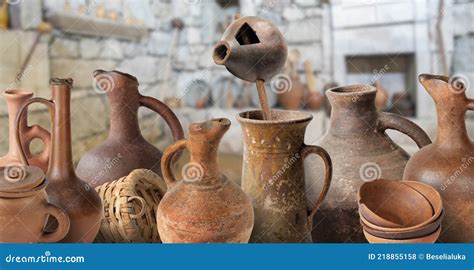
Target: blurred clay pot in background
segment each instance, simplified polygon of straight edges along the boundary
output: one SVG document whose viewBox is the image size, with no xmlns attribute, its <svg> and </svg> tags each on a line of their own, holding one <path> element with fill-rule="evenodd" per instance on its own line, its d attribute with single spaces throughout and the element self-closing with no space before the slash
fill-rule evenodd
<svg viewBox="0 0 474 270">
<path fill-rule="evenodd" d="M 241 79 L 251 82 L 255 82 L 259 79 L 268 81 L 281 70 L 285 63 L 287 55 L 287 45 L 281 33 L 275 25 L 269 21 L 256 16 L 249 16 L 247 17 L 238 17 L 230 24 L 224 33 L 220 42 L 218 42 L 214 49 L 213 56 L 214 62 L 219 65 L 224 65 L 232 74 Z"/>
</svg>

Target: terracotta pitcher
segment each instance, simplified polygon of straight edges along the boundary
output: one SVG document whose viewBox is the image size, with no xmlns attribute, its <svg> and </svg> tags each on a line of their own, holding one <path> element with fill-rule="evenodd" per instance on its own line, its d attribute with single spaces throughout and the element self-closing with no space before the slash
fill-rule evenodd
<svg viewBox="0 0 474 270">
<path fill-rule="evenodd" d="M 0 243 L 25 243 L 48 242 L 55 242 L 61 240 L 68 232 L 70 223 L 66 212 L 57 206 L 48 202 L 48 198 L 45 189 L 49 182 L 44 177 L 44 172 L 39 168 L 31 166 L 18 166 L 0 167 L 0 207 L 0 220 L 2 220 L 0 227 Z M 57 222 L 59 226 L 54 232 L 46 232 L 44 226 L 48 216 L 52 216 Z"/>
<path fill-rule="evenodd" d="M 330 128 L 318 143 L 327 150 L 333 161 L 334 174 L 328 197 L 315 217 L 319 221 L 315 227 L 313 238 L 316 242 L 365 242 L 363 234 L 360 228 L 357 201 L 357 192 L 364 181 L 370 181 L 381 178 L 388 179 L 401 179 L 406 163 L 409 158 L 409 154 L 395 144 L 385 132 L 388 129 L 394 129 L 406 134 L 414 140 L 420 148 L 432 142 L 422 129 L 412 122 L 400 116 L 388 113 L 378 112 L 375 103 L 377 89 L 368 85 L 355 85 L 329 89 L 326 94 L 332 106 Z M 308 181 L 306 185 L 310 202 L 315 201 L 317 192 L 322 189 L 320 181 Z M 320 162 L 315 164 L 315 175 L 319 172 L 322 166 Z"/>
<path fill-rule="evenodd" d="M 219 171 L 217 160 L 218 147 L 221 139 L 230 126 L 230 120 L 223 118 L 190 125 L 189 130 L 189 139 L 181 140 L 170 146 L 164 151 L 162 166 L 163 175 L 168 187 L 168 191 L 159 204 L 157 212 L 157 225 L 162 243 L 247 243 L 250 237 L 254 221 L 253 209 L 250 200 L 240 188 Z M 191 153 L 191 160 L 183 169 L 183 180 L 178 182 L 174 178 L 171 166 L 171 161 L 176 152 L 186 147 Z"/>
<path fill-rule="evenodd" d="M 251 111 L 240 113 L 237 119 L 241 125 L 244 138 L 244 149 L 242 177 L 242 188 L 251 199 L 253 204 L 255 215 L 255 224 L 251 239 L 252 242 L 274 243 L 299 242 L 311 242 L 311 234 L 313 217 L 327 194 L 331 180 L 332 170 L 331 159 L 325 150 L 317 146 L 309 146 L 304 144 L 304 137 L 306 128 L 312 118 L 311 114 L 295 111 L 284 111 L 272 110 L 272 121 L 262 120 L 262 111 Z M 319 155 L 325 163 L 325 168 L 318 172 L 325 175 L 318 199 L 308 212 L 306 204 L 304 168 L 303 163 L 307 156 L 313 154 Z"/>
<path fill-rule="evenodd" d="M 20 120 L 25 113 L 28 106 L 34 103 L 40 103 L 46 106 L 51 114 L 52 130 L 50 159 L 46 177 L 50 183 L 46 190 L 49 196 L 50 202 L 59 206 L 67 212 L 71 223 L 69 233 L 61 242 L 92 242 L 97 234 L 100 226 L 100 221 L 102 213 L 102 206 L 101 201 L 96 191 L 75 175 L 73 164 L 71 138 L 71 129 L 70 106 L 72 79 L 51 79 L 52 97 L 51 101 L 43 98 L 33 98 L 26 102 L 18 112 L 18 116 L 16 121 L 17 131 L 19 131 Z M 21 146 L 20 154 L 23 164 L 29 165 Z M 50 229 L 58 225 L 51 222 L 48 227 Z M 19 144 L 20 132 L 17 135 L 17 144 Z"/>
<path fill-rule="evenodd" d="M 139 126 L 138 117 L 138 109 L 143 106 L 152 110 L 161 115 L 172 131 L 173 139 L 176 141 L 184 137 L 181 125 L 174 113 L 163 103 L 153 98 L 141 95 L 138 90 L 138 82 L 136 78 L 130 75 L 116 71 L 109 72 L 98 70 L 93 74 L 96 80 L 107 94 L 110 108 L 110 133 L 106 141 L 83 155 L 78 164 L 76 170 L 79 177 L 94 187 L 126 176 L 135 169 L 150 169 L 161 176 L 160 164 L 162 153 L 142 136 Z"/>
<path fill-rule="evenodd" d="M 28 160 L 31 165 L 41 168 L 45 173 L 48 166 L 50 147 L 50 133 L 39 125 L 28 126 L 26 114 L 20 118 L 20 131 L 22 135 L 21 140 L 22 147 L 25 149 L 25 153 Z M 7 154 L 0 158 L 0 166 L 19 165 L 21 162 L 19 151 L 16 141 L 16 132 L 15 119 L 18 111 L 23 104 L 33 97 L 33 93 L 21 90 L 8 90 L 3 93 L 8 108 L 9 130 L 9 149 Z M 29 144 L 35 139 L 40 139 L 43 143 L 43 151 L 37 155 L 33 155 L 30 151 Z"/>
<path fill-rule="evenodd" d="M 474 242 L 474 220 L 472 215 L 474 211 L 474 144 L 468 135 L 465 122 L 465 117 L 467 110 L 474 110 L 474 100 L 467 98 L 465 92 L 467 86 L 462 81 L 454 79 L 451 83 L 448 77 L 435 75 L 421 74 L 418 79 L 434 100 L 436 106 L 438 118 L 438 130 L 436 140 L 416 153 L 409 161 L 406 166 L 403 178 L 409 180 L 417 180 L 431 185 L 437 189 L 441 195 L 445 206 L 446 215 L 443 221 L 442 232 L 440 238 L 440 242 Z"/>
</svg>

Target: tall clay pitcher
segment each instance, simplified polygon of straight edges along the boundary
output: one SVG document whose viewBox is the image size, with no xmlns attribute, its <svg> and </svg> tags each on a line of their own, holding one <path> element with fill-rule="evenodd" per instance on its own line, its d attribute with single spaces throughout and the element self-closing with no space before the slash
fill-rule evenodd
<svg viewBox="0 0 474 270">
<path fill-rule="evenodd" d="M 26 114 L 21 117 L 19 127 L 21 135 L 22 133 L 21 142 L 22 146 L 25 151 L 25 154 L 30 164 L 41 169 L 46 173 L 48 165 L 50 148 L 50 133 L 39 125 L 28 126 Z M 0 158 L 0 166 L 13 166 L 21 162 L 19 150 L 16 141 L 16 130 L 15 119 L 18 111 L 22 105 L 32 98 L 33 94 L 32 92 L 20 90 L 6 90 L 3 94 L 7 104 L 8 109 L 9 127 L 9 149 L 7 154 Z M 37 155 L 33 155 L 30 151 L 30 143 L 35 139 L 40 139 L 43 143 L 43 151 Z"/>
<path fill-rule="evenodd" d="M 20 145 L 21 130 L 20 126 L 22 118 L 26 112 L 28 106 L 34 103 L 39 103 L 45 105 L 48 109 L 51 115 L 52 129 L 50 159 L 48 169 L 46 174 L 46 178 L 50 183 L 46 189 L 50 202 L 60 207 L 67 212 L 70 220 L 70 228 L 69 232 L 61 242 L 69 242 L 73 243 L 82 242 L 92 242 L 97 234 L 100 227 L 100 221 L 102 213 L 102 207 L 100 198 L 96 191 L 76 176 L 73 165 L 71 145 L 71 129 L 70 106 L 72 79 L 51 79 L 52 99 L 48 100 L 43 98 L 33 98 L 26 102 L 19 111 L 16 119 L 17 135 L 17 144 Z M 28 165 L 24 149 L 19 145 L 22 162 Z M 47 225 L 51 229 L 58 225 L 51 222 Z"/>
<path fill-rule="evenodd" d="M 465 118 L 467 110 L 474 110 L 474 100 L 466 98 L 467 83 L 463 82 L 461 77 L 449 79 L 448 77 L 428 74 L 419 75 L 419 80 L 435 102 L 438 118 L 438 130 L 436 140 L 413 155 L 406 166 L 403 178 L 409 180 L 417 180 L 431 185 L 437 189 L 441 195 L 444 203 L 446 216 L 443 220 L 442 230 L 439 240 L 441 242 L 474 242 L 474 193 L 474 142 L 469 138 L 466 127 Z"/>
<path fill-rule="evenodd" d="M 128 175 L 132 171 L 136 169 L 150 169 L 161 176 L 160 162 L 162 154 L 160 150 L 145 140 L 141 133 L 138 120 L 138 109 L 143 106 L 155 111 L 163 118 L 171 130 L 174 142 L 184 137 L 183 130 L 179 121 L 171 109 L 157 99 L 141 95 L 138 90 L 138 80 L 131 75 L 115 71 L 96 70 L 94 76 L 96 81 L 108 97 L 110 109 L 110 130 L 108 138 L 101 144 L 83 155 L 77 166 L 77 175 L 92 186 L 95 187 Z"/>
<path fill-rule="evenodd" d="M 241 125 L 244 138 L 244 151 L 242 177 L 242 187 L 244 191 L 251 199 L 254 208 L 255 222 L 250 242 L 271 243 L 312 242 L 311 234 L 313 217 L 328 192 L 332 176 L 332 162 L 326 151 L 318 146 L 309 146 L 304 144 L 304 137 L 306 128 L 312 118 L 311 114 L 295 111 L 283 111 L 271 110 L 272 120 L 263 120 L 261 111 L 251 111 L 240 113 L 237 119 Z M 311 154 L 319 155 L 325 163 L 325 169 L 320 173 L 325 175 L 320 194 L 312 208 L 308 211 L 305 192 L 305 185 L 304 160 Z"/>
</svg>

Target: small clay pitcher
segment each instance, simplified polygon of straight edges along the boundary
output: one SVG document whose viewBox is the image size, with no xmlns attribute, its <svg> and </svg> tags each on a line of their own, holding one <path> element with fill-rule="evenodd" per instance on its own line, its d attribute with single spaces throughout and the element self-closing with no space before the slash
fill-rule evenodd
<svg viewBox="0 0 474 270">
<path fill-rule="evenodd" d="M 320 210 L 314 218 L 319 221 L 315 227 L 314 242 L 365 242 L 363 233 L 360 229 L 357 199 L 357 193 L 360 187 L 364 182 L 382 178 L 387 179 L 401 179 L 406 164 L 409 158 L 409 154 L 393 142 L 385 132 L 388 129 L 394 129 L 406 134 L 414 140 L 420 148 L 431 143 L 430 139 L 422 129 L 412 122 L 400 116 L 378 111 L 375 104 L 377 88 L 367 85 L 355 85 L 329 89 L 326 94 L 332 106 L 330 128 L 318 143 L 327 150 L 333 161 L 334 174 L 332 184 L 326 200 L 321 206 Z M 317 195 L 321 188 L 322 177 L 316 177 L 317 181 L 307 181 L 306 185 L 308 191 L 309 205 L 317 199 Z M 313 171 L 307 171 L 319 176 L 319 172 L 322 168 L 322 162 L 312 162 Z M 308 177 L 309 180 L 314 179 L 314 177 Z"/>
<path fill-rule="evenodd" d="M 430 185 L 437 189 L 443 199 L 446 215 L 444 219 L 440 238 L 440 242 L 474 242 L 474 220 L 472 216 L 474 212 L 474 144 L 469 137 L 466 129 L 465 118 L 467 110 L 474 110 L 474 100 L 468 99 L 465 93 L 467 86 L 464 82 L 455 78 L 449 79 L 448 77 L 428 74 L 419 75 L 419 80 L 435 102 L 438 118 L 438 130 L 436 140 L 416 153 L 409 161 L 406 166 L 403 178 L 409 180 L 417 180 Z"/>
<path fill-rule="evenodd" d="M 235 76 L 246 81 L 254 82 L 258 79 L 268 81 L 281 70 L 285 63 L 288 52 L 287 46 L 282 34 L 274 24 L 267 20 L 253 16 L 244 17 L 236 16 L 236 18 L 226 29 L 220 42 L 216 44 L 213 54 L 214 62 L 219 65 L 223 65 Z"/>
<path fill-rule="evenodd" d="M 163 243 L 247 243 L 250 237 L 254 222 L 254 215 L 250 200 L 240 188 L 219 171 L 217 160 L 218 145 L 221 139 L 230 126 L 230 120 L 223 118 L 190 125 L 189 130 L 189 139 L 181 140 L 170 146 L 164 152 L 162 163 L 163 177 L 168 186 L 168 191 L 159 204 L 157 212 L 157 224 L 160 237 Z M 177 182 L 172 173 L 171 161 L 174 155 L 179 151 L 186 148 L 191 152 L 191 160 L 183 169 L 184 180 Z"/>
<path fill-rule="evenodd" d="M 313 217 L 328 191 L 332 175 L 332 166 L 331 159 L 325 150 L 317 146 L 309 146 L 304 144 L 304 137 L 306 128 L 312 118 L 311 114 L 295 111 L 284 111 L 272 110 L 272 120 L 263 120 L 261 111 L 249 111 L 240 113 L 237 119 L 241 125 L 244 138 L 244 145 L 242 179 L 242 188 L 252 201 L 255 214 L 255 224 L 251 239 L 252 242 L 274 243 L 311 242 L 311 234 Z M 315 154 L 321 157 L 325 163 L 325 168 L 320 171 L 324 173 L 323 187 L 317 200 L 308 212 L 306 201 L 304 169 L 303 162 L 310 154 Z"/>
<path fill-rule="evenodd" d="M 43 171 L 39 168 L 31 166 L 17 166 L 0 167 L 0 205 L 2 206 L 0 212 L 0 220 L 2 220 L 0 227 L 0 243 L 22 243 L 55 242 L 61 240 L 68 232 L 70 224 L 69 219 L 65 211 L 55 205 L 48 202 L 48 198 L 45 189 L 48 184 L 48 180 L 45 180 Z M 54 217 L 58 225 L 57 229 L 53 232 L 46 232 L 44 228 L 48 216 Z"/>
<path fill-rule="evenodd" d="M 43 98 L 32 98 L 23 105 L 19 111 L 16 122 L 17 131 L 19 132 L 20 120 L 26 112 L 28 106 L 34 103 L 39 103 L 45 105 L 51 114 L 52 130 L 50 159 L 46 177 L 50 183 L 46 190 L 51 203 L 59 206 L 67 212 L 71 223 L 69 233 L 60 241 L 73 243 L 84 242 L 89 243 L 93 241 L 98 232 L 100 225 L 100 220 L 103 212 L 100 198 L 96 191 L 76 176 L 73 165 L 71 135 L 71 125 L 70 104 L 72 83 L 72 79 L 51 79 L 50 82 L 52 90 L 52 99 L 48 100 Z M 21 145 L 19 146 L 21 159 L 24 164 L 29 165 Z M 53 229 L 58 226 L 52 221 L 48 224 L 47 229 Z M 21 134 L 17 132 L 17 144 L 19 145 Z"/>
<path fill-rule="evenodd" d="M 20 133 L 22 134 L 21 141 L 22 146 L 25 151 L 26 157 L 31 165 L 41 168 L 45 173 L 48 166 L 50 147 L 50 133 L 39 125 L 28 126 L 26 114 L 20 119 Z M 9 149 L 7 154 L 0 158 L 0 166 L 4 166 L 19 165 L 21 162 L 19 151 L 16 141 L 16 132 L 15 119 L 18 111 L 25 102 L 32 98 L 33 93 L 21 90 L 6 90 L 3 94 L 7 104 L 8 109 L 9 129 Z M 40 139 L 43 143 L 43 151 L 37 155 L 33 155 L 30 151 L 29 144 L 35 139 Z"/>
<path fill-rule="evenodd" d="M 138 80 L 131 75 L 115 71 L 96 70 L 94 74 L 95 79 L 103 90 L 107 93 L 110 109 L 110 130 L 108 138 L 101 144 L 84 154 L 81 158 L 76 169 L 77 175 L 94 188 L 103 184 L 126 176 L 135 169 L 149 169 L 161 176 L 160 164 L 162 152 L 145 140 L 141 133 L 138 120 L 138 109 L 143 106 L 155 111 L 163 118 L 171 130 L 174 141 L 182 139 L 184 135 L 180 122 L 170 108 L 160 101 L 151 97 L 143 96 L 138 91 Z"/>
</svg>

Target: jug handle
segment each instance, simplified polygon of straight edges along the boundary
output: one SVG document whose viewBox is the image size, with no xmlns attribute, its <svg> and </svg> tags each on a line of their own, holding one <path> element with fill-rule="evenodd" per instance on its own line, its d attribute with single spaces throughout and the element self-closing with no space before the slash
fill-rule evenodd
<svg viewBox="0 0 474 270">
<path fill-rule="evenodd" d="M 21 121 L 20 120 L 22 116 L 25 112 L 29 105 L 35 103 L 39 103 L 44 105 L 47 107 L 50 114 L 51 124 L 54 119 L 54 104 L 52 101 L 41 98 L 32 98 L 25 103 L 20 109 L 17 114 L 15 122 L 16 130 L 16 141 L 19 151 L 21 160 L 24 165 L 30 165 L 26 157 L 25 152 L 21 143 L 20 125 Z M 27 133 L 33 133 L 33 139 L 36 136 L 42 140 L 44 144 L 44 148 L 43 152 L 40 156 L 45 159 L 49 160 L 51 140 L 50 138 L 50 134 L 48 131 L 37 125 L 29 127 L 31 128 Z M 40 133 L 35 134 L 34 130 L 38 130 L 36 131 Z"/>
<path fill-rule="evenodd" d="M 432 143 L 432 142 L 428 135 L 417 125 L 413 122 L 405 118 L 395 114 L 382 112 L 379 116 L 379 121 L 380 127 L 384 130 L 389 129 L 393 129 L 403 133 L 407 135 L 415 141 L 419 148 L 423 148 L 423 147 Z"/>
<path fill-rule="evenodd" d="M 168 187 L 169 191 L 176 183 L 177 182 L 173 174 L 172 162 L 176 153 L 186 148 L 187 146 L 187 141 L 186 139 L 182 139 L 167 147 L 164 151 L 161 162 L 161 167 L 163 178 Z"/>
<path fill-rule="evenodd" d="M 318 146 L 305 145 L 301 153 L 302 158 L 303 162 L 309 155 L 314 154 L 319 155 L 324 162 L 325 166 L 325 177 L 324 184 L 322 190 L 311 211 L 308 216 L 308 222 L 312 222 L 314 216 L 318 210 L 321 204 L 325 198 L 329 190 L 330 185 L 332 178 L 333 169 L 332 168 L 332 162 L 330 157 L 326 150 Z"/>
<path fill-rule="evenodd" d="M 57 242 L 61 240 L 66 236 L 69 231 L 70 225 L 70 220 L 67 214 L 64 210 L 53 204 L 49 203 L 46 206 L 46 210 L 47 214 L 53 216 L 57 220 L 58 226 L 55 232 L 48 233 L 50 232 L 45 232 L 40 236 L 39 241 L 45 243 Z"/>
<path fill-rule="evenodd" d="M 146 96 L 140 95 L 139 101 L 140 105 L 148 108 L 154 111 L 160 115 L 164 119 L 168 126 L 171 130 L 173 138 L 175 142 L 184 138 L 184 133 L 181 124 L 176 116 L 172 110 L 166 105 L 160 101 L 154 98 Z"/>
</svg>

